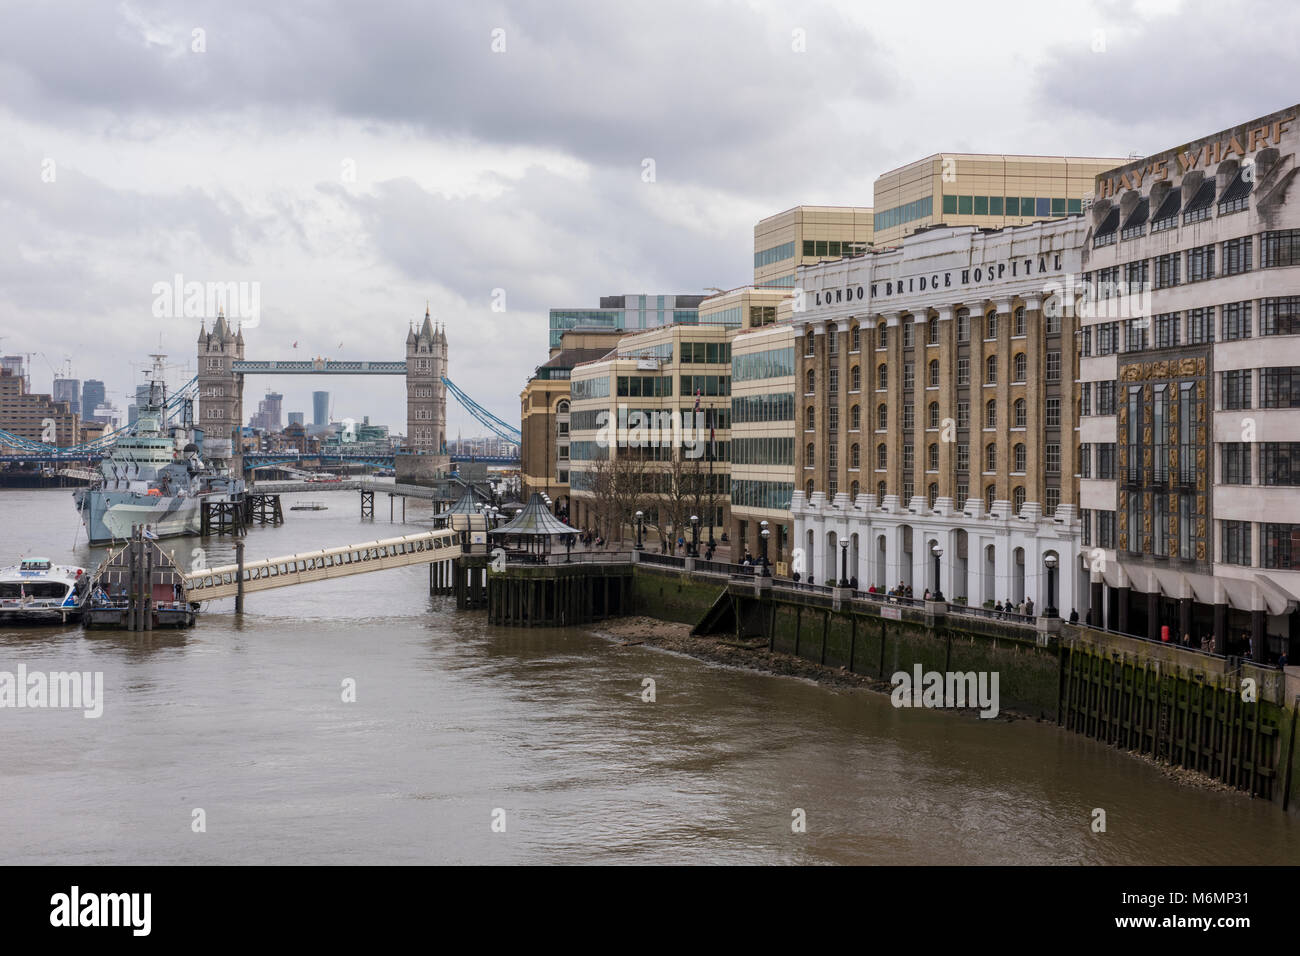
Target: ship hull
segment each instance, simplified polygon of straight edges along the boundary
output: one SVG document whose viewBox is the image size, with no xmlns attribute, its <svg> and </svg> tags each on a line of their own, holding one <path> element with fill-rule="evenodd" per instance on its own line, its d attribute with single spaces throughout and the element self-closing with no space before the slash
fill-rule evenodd
<svg viewBox="0 0 1300 956">
<path fill-rule="evenodd" d="M 107 543 L 129 539 L 133 526 L 146 525 L 160 538 L 200 534 L 203 496 L 176 497 L 149 496 L 122 492 L 90 491 L 83 502 L 83 517 L 91 544 Z"/>
</svg>

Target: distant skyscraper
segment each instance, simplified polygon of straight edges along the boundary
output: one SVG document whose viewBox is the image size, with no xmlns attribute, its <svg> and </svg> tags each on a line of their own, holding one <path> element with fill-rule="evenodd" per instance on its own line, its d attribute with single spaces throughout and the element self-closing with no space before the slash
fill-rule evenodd
<svg viewBox="0 0 1300 956">
<path fill-rule="evenodd" d="M 304 425 L 305 412 L 288 412 L 288 423 L 290 426 L 295 425 Z"/>
<path fill-rule="evenodd" d="M 101 380 L 86 380 L 82 386 L 81 399 L 81 407 L 83 411 L 83 417 L 88 419 L 94 417 L 99 406 L 105 403 L 106 396 L 104 384 Z"/>
<path fill-rule="evenodd" d="M 313 425 L 317 427 L 322 427 L 328 424 L 329 408 L 329 391 L 313 391 Z"/>
<path fill-rule="evenodd" d="M 71 414 L 80 415 L 81 403 L 81 380 L 70 378 L 56 378 L 53 381 L 52 396 L 55 402 L 68 402 Z"/>
<path fill-rule="evenodd" d="M 283 428 L 282 411 L 283 393 L 268 392 L 265 397 L 259 403 L 258 411 L 252 418 L 250 423 L 253 428 L 260 428 L 269 432 L 278 432 Z"/>
<path fill-rule="evenodd" d="M 135 392 L 135 402 L 128 406 L 127 412 L 128 420 L 128 426 L 134 425 L 138 418 L 139 409 L 148 402 L 150 395 L 150 387 L 147 383 L 142 385 L 137 385 Z"/>
</svg>

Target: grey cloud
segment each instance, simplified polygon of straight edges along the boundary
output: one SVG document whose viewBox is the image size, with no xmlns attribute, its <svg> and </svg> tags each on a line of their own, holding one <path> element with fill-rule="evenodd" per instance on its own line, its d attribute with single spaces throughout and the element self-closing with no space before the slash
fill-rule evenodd
<svg viewBox="0 0 1300 956">
<path fill-rule="evenodd" d="M 1135 37 L 1107 30 L 1104 52 L 1093 52 L 1091 28 L 1075 30 L 1073 42 L 1054 45 L 1036 80 L 1036 95 L 1045 114 L 1060 116 L 1062 125 L 1078 126 L 1096 140 L 1100 122 L 1125 155 L 1131 150 L 1150 154 L 1290 105 L 1298 99 L 1294 46 L 1300 31 L 1300 8 L 1293 3 L 1268 0 L 1246 3 L 1225 3 L 1220 0 L 1190 0 L 1173 13 L 1143 23 L 1128 4 L 1108 4 L 1109 11 L 1128 27 L 1140 27 Z"/>
<path fill-rule="evenodd" d="M 894 95 L 887 52 L 875 39 L 823 6 L 764 13 L 747 4 L 671 2 L 636 5 L 599 3 L 362 4 L 337 0 L 311 9 L 250 2 L 200 3 L 177 15 L 167 3 L 143 2 L 130 7 L 168 33 L 171 45 L 149 42 L 121 8 L 46 3 L 12 6 L 0 21 L 0 72 L 20 91 L 9 106 L 31 116 L 75 118 L 98 112 L 118 118 L 261 108 L 278 113 L 281 124 L 301 110 L 407 124 L 444 136 L 467 136 L 486 143 L 554 147 L 595 163 L 620 166 L 652 155 L 681 179 L 771 185 L 781 180 L 810 144 L 831 132 L 837 147 L 828 158 L 832 167 L 852 162 L 852 147 L 870 146 L 870 128 L 826 129 L 817 120 L 821 102 L 843 96 L 868 104 Z M 191 27 L 206 29 L 207 53 L 189 52 Z M 807 53 L 793 53 L 791 34 L 797 27 L 807 33 Z M 505 29 L 506 53 L 491 53 L 491 32 Z"/>
</svg>

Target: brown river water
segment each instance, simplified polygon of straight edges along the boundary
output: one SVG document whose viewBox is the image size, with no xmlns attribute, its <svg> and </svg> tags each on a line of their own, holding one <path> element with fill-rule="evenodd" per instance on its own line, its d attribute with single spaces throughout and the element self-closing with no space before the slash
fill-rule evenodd
<svg viewBox="0 0 1300 956">
<path fill-rule="evenodd" d="M 491 628 L 482 612 L 457 613 L 452 599 L 427 595 L 427 571 L 420 566 L 250 595 L 241 620 L 230 601 L 214 602 L 192 630 L 138 635 L 63 627 L 0 627 L 0 671 L 87 671 L 103 673 L 103 715 L 93 720 L 74 710 L 0 708 L 0 861 L 7 863 L 526 863 L 1199 864 L 1300 862 L 1300 824 L 1271 804 L 1179 784 L 1145 763 L 1042 722 L 980 719 L 938 711 L 895 709 L 885 695 L 721 667 L 646 647 L 624 647 L 592 630 Z M 428 504 L 410 503 L 407 524 L 389 524 L 385 496 L 377 495 L 375 522 L 361 522 L 355 491 L 285 497 L 323 500 L 329 510 L 288 512 L 281 528 L 254 528 L 245 540 L 249 560 L 427 529 Z M 87 547 L 68 490 L 0 490 L 0 565 L 32 553 L 93 568 L 104 551 Z M 204 557 L 210 566 L 234 561 L 230 538 L 211 539 Z M 164 541 L 187 567 L 200 540 Z M 1093 808 L 1106 811 L 1106 833 L 1091 830 Z M 654 678 L 657 700 L 642 702 L 642 679 Z M 807 832 L 791 832 L 796 810 L 803 810 Z M 355 681 L 355 702 L 342 700 L 347 680 Z M 206 831 L 193 830 L 196 808 L 203 811 Z"/>
</svg>

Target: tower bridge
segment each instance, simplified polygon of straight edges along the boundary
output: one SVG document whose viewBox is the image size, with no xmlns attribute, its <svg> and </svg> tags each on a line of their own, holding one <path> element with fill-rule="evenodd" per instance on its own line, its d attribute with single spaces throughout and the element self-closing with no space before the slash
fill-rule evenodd
<svg viewBox="0 0 1300 956">
<path fill-rule="evenodd" d="M 519 431 L 487 411 L 448 379 L 448 341 L 443 325 L 434 323 L 428 309 L 418 330 L 412 325 L 408 332 L 404 361 L 313 360 L 258 360 L 246 358 L 242 329 L 232 329 L 221 313 L 210 330 L 201 326 L 197 344 L 199 409 L 197 423 L 207 434 L 205 453 L 210 458 L 228 460 L 233 470 L 242 471 L 244 464 L 238 431 L 243 421 L 243 389 L 245 376 L 261 374 L 360 375 L 400 375 L 405 378 L 407 406 L 407 449 L 392 458 L 398 480 L 432 479 L 445 472 L 453 459 L 446 451 L 447 391 L 481 423 L 502 438 L 516 443 L 522 440 Z"/>
</svg>

